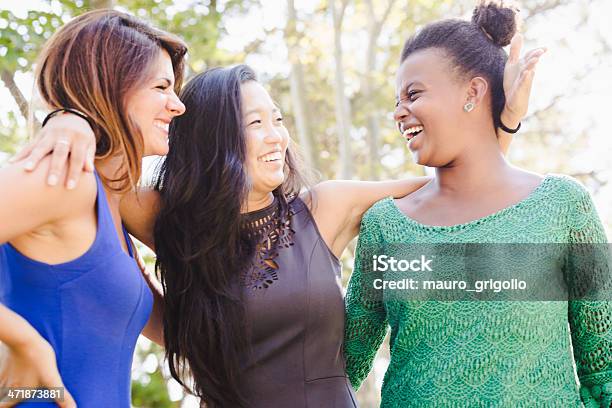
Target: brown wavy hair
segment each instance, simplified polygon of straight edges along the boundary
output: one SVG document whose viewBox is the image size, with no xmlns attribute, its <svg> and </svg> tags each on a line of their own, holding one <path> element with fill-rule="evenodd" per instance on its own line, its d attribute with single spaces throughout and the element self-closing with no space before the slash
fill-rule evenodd
<svg viewBox="0 0 612 408">
<path fill-rule="evenodd" d="M 65 108 L 76 109 L 88 115 L 96 138 L 96 158 L 101 159 L 118 156 L 123 157 L 120 173 L 113 180 L 99 175 L 108 187 L 119 193 L 124 192 L 135 186 L 141 174 L 141 159 L 144 147 L 142 134 L 126 112 L 126 97 L 146 80 L 152 65 L 162 49 L 167 51 L 171 59 L 175 77 L 175 92 L 179 92 L 183 80 L 184 57 L 187 51 L 185 43 L 176 36 L 154 28 L 142 21 L 128 14 L 112 10 L 96 10 L 78 16 L 58 30 L 47 42 L 37 63 L 36 83 L 41 96 L 50 109 Z"/>
</svg>

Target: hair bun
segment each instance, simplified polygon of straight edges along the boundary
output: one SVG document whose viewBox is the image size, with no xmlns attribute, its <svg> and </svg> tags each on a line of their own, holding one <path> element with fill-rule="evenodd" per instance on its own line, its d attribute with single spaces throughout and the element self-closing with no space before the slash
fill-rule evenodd
<svg viewBox="0 0 612 408">
<path fill-rule="evenodd" d="M 474 10 L 472 17 L 472 22 L 478 26 L 495 44 L 501 47 L 508 45 L 517 30 L 518 22 L 518 15 L 519 9 L 509 1 L 491 0 L 481 0 Z"/>
</svg>

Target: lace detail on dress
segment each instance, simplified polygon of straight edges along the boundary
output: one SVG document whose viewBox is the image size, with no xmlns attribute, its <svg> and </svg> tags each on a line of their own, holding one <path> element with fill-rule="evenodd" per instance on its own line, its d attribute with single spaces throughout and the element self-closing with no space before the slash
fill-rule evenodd
<svg viewBox="0 0 612 408">
<path fill-rule="evenodd" d="M 294 236 L 295 232 L 291 227 L 291 219 L 294 213 L 290 206 L 287 216 L 282 219 L 279 214 L 281 214 L 279 201 L 275 198 L 271 205 L 263 209 L 246 214 L 242 227 L 246 234 L 248 239 L 256 240 L 255 251 L 251 266 L 241 277 L 241 284 L 254 290 L 267 288 L 279 279 L 278 272 L 279 266 L 276 261 L 280 250 L 288 248 L 294 245 Z"/>
</svg>

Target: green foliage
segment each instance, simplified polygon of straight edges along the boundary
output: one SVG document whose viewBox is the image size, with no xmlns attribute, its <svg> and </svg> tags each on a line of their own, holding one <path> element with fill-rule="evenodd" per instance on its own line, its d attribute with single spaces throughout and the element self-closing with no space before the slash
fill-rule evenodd
<svg viewBox="0 0 612 408">
<path fill-rule="evenodd" d="M 134 407 L 153 408 L 178 408 L 180 403 L 171 401 L 168 395 L 167 384 L 169 379 L 162 373 L 161 364 L 163 360 L 163 350 L 158 346 L 151 344 L 148 347 L 144 346 L 139 347 L 136 352 L 135 363 L 138 367 L 134 376 L 132 383 L 132 404 Z"/>
<path fill-rule="evenodd" d="M 12 155 L 16 153 L 17 147 L 25 140 L 25 129 L 18 126 L 18 119 L 13 112 L 7 112 L 8 121 L 5 123 L 0 122 L 0 152 L 3 152 Z"/>
</svg>

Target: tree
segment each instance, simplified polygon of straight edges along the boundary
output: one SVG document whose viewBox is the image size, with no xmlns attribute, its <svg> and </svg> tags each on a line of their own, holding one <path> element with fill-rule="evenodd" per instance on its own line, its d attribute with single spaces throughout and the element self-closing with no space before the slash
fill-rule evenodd
<svg viewBox="0 0 612 408">
<path fill-rule="evenodd" d="M 336 125 L 339 141 L 340 177 L 344 179 L 350 179 L 352 176 L 352 161 L 350 131 L 351 133 L 351 116 L 350 105 L 345 92 L 345 73 L 343 60 L 342 37 L 342 28 L 344 17 L 348 4 L 348 0 L 329 0 L 329 8 L 332 19 L 334 38 L 333 45 L 334 43 L 335 81 L 335 95 Z"/>
<path fill-rule="evenodd" d="M 287 0 L 288 18 L 284 34 L 286 43 L 288 48 L 289 60 L 291 65 L 290 78 L 290 84 L 291 98 L 297 133 L 299 142 L 306 160 L 308 166 L 318 167 L 318 159 L 313 150 L 313 140 L 310 125 L 310 115 L 308 109 L 308 103 L 305 91 L 304 74 L 303 66 L 300 60 L 300 53 L 299 44 L 302 34 L 297 31 L 296 27 L 298 19 L 295 7 L 294 0 Z"/>
<path fill-rule="evenodd" d="M 368 37 L 365 60 L 365 70 L 363 76 L 362 89 L 366 112 L 366 124 L 368 132 L 368 147 L 369 177 L 374 180 L 379 179 L 379 157 L 380 129 L 379 122 L 381 115 L 380 109 L 375 102 L 374 95 L 376 87 L 374 73 L 376 69 L 376 60 L 377 45 L 381 30 L 389 15 L 396 0 L 388 0 L 384 6 L 384 10 L 378 19 L 373 0 L 365 0 L 368 25 Z"/>
</svg>

